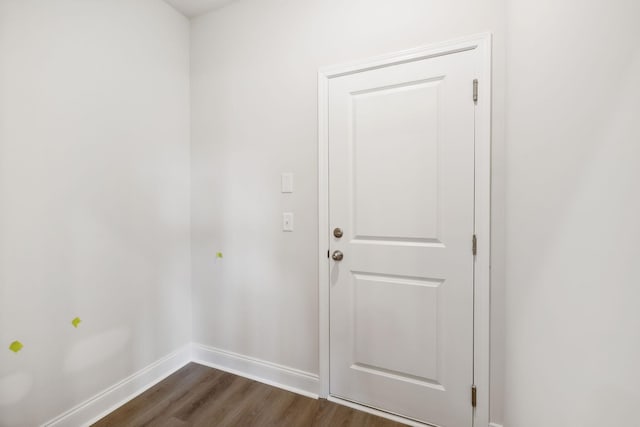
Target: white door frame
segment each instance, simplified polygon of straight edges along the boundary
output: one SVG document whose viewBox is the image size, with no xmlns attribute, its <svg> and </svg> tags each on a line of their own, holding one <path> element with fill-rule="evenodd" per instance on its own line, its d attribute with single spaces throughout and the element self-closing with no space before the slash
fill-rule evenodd
<svg viewBox="0 0 640 427">
<path fill-rule="evenodd" d="M 490 314 L 490 273 L 491 155 L 491 33 L 484 33 L 478 35 L 381 56 L 353 63 L 320 69 L 318 76 L 318 128 L 319 224 L 319 359 L 320 397 L 331 397 L 329 391 L 329 264 L 328 251 L 330 247 L 329 235 L 328 106 L 328 87 L 330 79 L 344 75 L 387 66 L 476 49 L 481 52 L 482 62 L 478 71 L 478 98 L 475 115 L 475 182 L 474 225 L 477 238 L 477 253 L 474 266 L 474 381 L 477 391 L 477 403 L 473 417 L 474 426 L 489 426 Z M 472 85 L 469 93 L 472 97 Z"/>
</svg>

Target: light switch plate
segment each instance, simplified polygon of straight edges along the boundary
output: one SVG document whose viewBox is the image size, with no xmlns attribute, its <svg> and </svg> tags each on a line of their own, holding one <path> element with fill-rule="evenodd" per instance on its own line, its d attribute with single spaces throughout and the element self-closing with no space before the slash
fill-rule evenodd
<svg viewBox="0 0 640 427">
<path fill-rule="evenodd" d="M 284 212 L 283 214 L 282 227 L 283 231 L 285 231 L 292 232 L 294 228 L 294 214 L 291 212 Z"/>
<path fill-rule="evenodd" d="M 293 173 L 282 173 L 281 176 L 281 192 L 284 193 L 293 193 Z"/>
</svg>

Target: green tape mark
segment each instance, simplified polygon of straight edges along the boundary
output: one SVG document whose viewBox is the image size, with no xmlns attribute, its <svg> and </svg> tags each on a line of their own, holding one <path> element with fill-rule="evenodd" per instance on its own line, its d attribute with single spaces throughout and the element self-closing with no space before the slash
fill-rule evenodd
<svg viewBox="0 0 640 427">
<path fill-rule="evenodd" d="M 18 341 L 15 341 L 10 344 L 9 349 L 15 353 L 17 353 L 24 347 L 22 343 Z"/>
<path fill-rule="evenodd" d="M 81 322 L 81 319 L 79 317 L 75 317 L 71 322 L 72 325 L 76 328 L 78 328 L 78 326 Z"/>
<path fill-rule="evenodd" d="M 223 258 L 223 256 L 222 252 L 217 252 L 216 255 L 217 258 Z"/>
</svg>

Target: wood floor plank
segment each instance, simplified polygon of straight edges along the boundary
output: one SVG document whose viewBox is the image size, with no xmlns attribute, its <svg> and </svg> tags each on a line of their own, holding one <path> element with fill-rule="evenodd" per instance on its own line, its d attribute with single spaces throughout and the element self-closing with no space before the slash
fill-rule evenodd
<svg viewBox="0 0 640 427">
<path fill-rule="evenodd" d="M 273 391 L 271 399 L 261 413 L 260 419 L 260 423 L 266 426 L 273 426 L 282 425 L 285 412 L 290 406 L 296 397 L 295 393 L 278 389 Z"/>
<path fill-rule="evenodd" d="M 188 382 L 188 387 L 167 396 L 162 404 L 156 404 L 156 408 L 142 412 L 141 417 L 136 420 L 135 427 L 154 427 L 159 422 L 167 418 L 174 417 L 181 419 L 178 415 L 183 411 L 187 411 L 199 404 L 203 397 L 217 388 L 223 378 L 229 374 L 219 371 L 211 371 L 207 370 L 197 378 Z"/>
<path fill-rule="evenodd" d="M 255 382 L 250 385 L 251 391 L 241 400 L 239 400 L 227 417 L 220 419 L 220 426 L 259 426 L 260 414 L 264 410 L 270 405 L 270 399 L 274 392 L 274 388 L 270 387 L 264 387 L 260 384 Z"/>
<path fill-rule="evenodd" d="M 310 421 L 310 425 L 314 427 L 330 427 L 332 422 L 333 416 L 337 409 L 339 405 L 333 403 L 326 400 L 321 400 L 316 404 L 317 408 Z"/>
<path fill-rule="evenodd" d="M 207 405 L 203 405 L 200 411 L 193 413 L 187 418 L 183 418 L 194 426 L 202 426 L 211 425 L 211 421 L 218 421 L 226 417 L 237 406 L 237 402 L 245 396 L 250 386 L 253 381 L 239 376 L 235 376 L 232 382 L 226 390 L 224 394 L 215 399 L 212 399 Z"/>
<path fill-rule="evenodd" d="M 189 390 L 195 382 L 202 380 L 203 376 L 210 374 L 206 367 L 195 364 L 190 364 L 171 375 L 142 394 L 127 403 L 116 411 L 97 422 L 93 426 L 102 427 L 118 426 L 124 419 L 131 425 L 144 425 L 146 417 L 153 417 L 162 413 L 163 407 L 170 407 L 179 396 L 187 394 Z"/>
<path fill-rule="evenodd" d="M 175 406 L 173 413 L 179 419 L 186 421 L 193 417 L 205 408 L 210 402 L 218 399 L 226 393 L 234 378 L 233 374 L 223 373 L 216 377 L 215 381 L 202 382 L 190 392 L 191 397 L 185 401 L 180 405 Z"/>
<path fill-rule="evenodd" d="M 311 423 L 308 421 L 311 420 L 317 408 L 317 401 L 300 395 L 296 395 L 287 408 L 285 408 L 281 416 L 281 425 L 288 426 L 299 426 Z"/>
<path fill-rule="evenodd" d="M 160 421 L 154 426 L 159 427 L 190 427 L 190 424 L 184 421 L 178 419 L 174 417 L 164 420 Z"/>
<path fill-rule="evenodd" d="M 97 422 L 93 427 L 141 427 L 145 426 L 162 427 L 336 427 L 342 426 L 365 427 L 399 427 L 401 424 L 322 399 L 313 399 L 238 376 L 197 364 L 191 363 Z"/>
</svg>

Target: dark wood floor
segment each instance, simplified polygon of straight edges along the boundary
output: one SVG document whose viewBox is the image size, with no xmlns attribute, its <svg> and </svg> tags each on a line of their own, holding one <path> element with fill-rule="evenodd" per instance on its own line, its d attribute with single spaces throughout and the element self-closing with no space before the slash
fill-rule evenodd
<svg viewBox="0 0 640 427">
<path fill-rule="evenodd" d="M 193 363 L 186 366 L 96 423 L 93 427 L 104 427 L 108 426 L 129 427 L 151 426 L 157 427 L 236 426 L 248 427 L 253 426 L 325 426 L 329 427 L 348 426 L 389 427 L 403 426 L 397 423 L 321 399 L 316 400 L 241 377 Z"/>
</svg>

